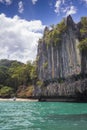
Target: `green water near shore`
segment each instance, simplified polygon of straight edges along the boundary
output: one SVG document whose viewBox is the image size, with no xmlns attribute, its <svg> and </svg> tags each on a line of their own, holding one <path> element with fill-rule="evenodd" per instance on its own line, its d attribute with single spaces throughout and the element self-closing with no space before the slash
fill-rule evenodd
<svg viewBox="0 0 87 130">
<path fill-rule="evenodd" d="M 10 102 L 1 101 L 0 104 L 0 130 L 86 130 L 87 128 L 87 104 L 85 103 L 67 103 L 49 102 L 16 102 L 8 101 Z"/>
</svg>

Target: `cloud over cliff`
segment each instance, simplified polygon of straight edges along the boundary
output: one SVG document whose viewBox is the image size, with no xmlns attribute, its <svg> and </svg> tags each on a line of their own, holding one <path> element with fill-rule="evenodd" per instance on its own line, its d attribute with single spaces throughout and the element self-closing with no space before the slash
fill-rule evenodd
<svg viewBox="0 0 87 130">
<path fill-rule="evenodd" d="M 71 15 L 72 14 L 76 14 L 77 13 L 77 9 L 74 5 L 73 3 L 68 1 L 68 4 L 66 0 L 56 0 L 55 4 L 55 8 L 54 12 L 58 14 L 59 15 L 61 13 L 65 14 L 65 16 Z"/>
</svg>

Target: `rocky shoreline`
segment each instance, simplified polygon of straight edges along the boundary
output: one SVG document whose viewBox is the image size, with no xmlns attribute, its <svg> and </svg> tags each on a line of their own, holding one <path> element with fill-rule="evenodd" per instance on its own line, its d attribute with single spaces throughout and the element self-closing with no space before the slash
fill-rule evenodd
<svg viewBox="0 0 87 130">
<path fill-rule="evenodd" d="M 71 76 L 67 78 L 64 80 L 61 79 L 61 82 L 57 81 L 59 80 L 52 82 L 54 81 L 50 81 L 49 83 L 46 82 L 42 84 L 44 85 L 40 86 L 36 86 L 34 92 L 34 97 L 38 97 L 36 98 L 40 101 L 60 101 L 64 102 L 62 101 L 67 102 L 87 102 L 87 75 L 75 75 Z"/>
</svg>

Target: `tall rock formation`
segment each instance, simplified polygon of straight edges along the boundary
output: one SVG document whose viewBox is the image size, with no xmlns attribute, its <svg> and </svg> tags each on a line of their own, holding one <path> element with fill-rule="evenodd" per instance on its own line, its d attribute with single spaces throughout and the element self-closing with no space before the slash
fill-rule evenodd
<svg viewBox="0 0 87 130">
<path fill-rule="evenodd" d="M 63 19 L 63 21 L 59 24 L 55 26 L 52 30 L 50 30 L 46 27 L 45 29 L 43 38 L 39 40 L 38 49 L 37 57 L 38 71 L 38 76 L 39 80 L 45 81 L 48 80 L 63 78 L 65 78 L 74 74 L 79 74 L 81 71 L 81 57 L 80 52 L 78 47 L 79 43 L 80 29 L 80 23 L 78 24 L 74 23 L 71 16 L 66 17 L 68 18 Z"/>
<path fill-rule="evenodd" d="M 34 95 L 41 98 L 40 99 L 40 100 L 45 98 L 45 99 L 49 97 L 53 98 L 55 97 L 59 99 L 59 97 L 63 97 L 63 101 L 67 100 L 67 97 L 74 97 L 70 99 L 73 100 L 71 99 L 80 100 L 86 100 L 87 102 L 87 17 L 82 17 L 80 22 L 76 24 L 72 19 L 72 17 L 71 16 L 67 16 L 69 17 L 63 19 L 63 21 L 55 26 L 50 30 L 46 27 L 44 31 L 44 35 L 43 36 L 41 40 L 40 38 L 38 45 L 37 60 L 37 64 L 38 78 L 39 80 L 36 86 L 35 85 Z"/>
</svg>

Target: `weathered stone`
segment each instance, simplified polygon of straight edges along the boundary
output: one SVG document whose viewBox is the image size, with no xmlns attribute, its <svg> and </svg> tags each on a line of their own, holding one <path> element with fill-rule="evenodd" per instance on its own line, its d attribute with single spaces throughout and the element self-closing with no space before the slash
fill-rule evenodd
<svg viewBox="0 0 87 130">
<path fill-rule="evenodd" d="M 45 87 L 39 87 L 37 92 L 35 90 L 36 96 L 49 96 L 47 97 L 52 96 L 52 97 L 55 96 L 53 97 L 64 96 L 69 96 L 78 97 L 78 95 L 83 96 L 81 95 L 87 96 L 87 78 L 83 79 L 84 80 L 80 79 L 78 81 L 70 82 L 66 81 L 63 83 L 51 83 Z M 86 95 L 84 95 L 85 92 Z"/>
<path fill-rule="evenodd" d="M 54 45 L 51 41 L 48 45 L 44 39 L 44 38 L 46 34 L 44 34 L 44 35 L 41 42 L 38 45 L 38 50 L 37 54 L 38 60 L 37 59 L 38 70 L 37 68 L 38 74 L 38 79 L 44 82 L 47 81 L 49 81 L 50 82 L 46 85 L 44 85 L 41 87 L 36 86 L 35 95 L 38 96 L 73 96 L 82 95 L 85 93 L 87 96 L 87 79 L 85 78 L 80 78 L 80 73 L 85 74 L 87 73 L 87 50 L 83 51 L 80 52 L 78 45 L 79 45 L 81 36 L 80 35 L 81 22 L 77 23 L 77 24 L 73 21 L 71 16 L 68 16 L 68 17 L 64 19 L 64 24 L 66 25 L 67 29 L 61 33 L 61 41 Z M 45 30 L 49 31 L 47 27 Z M 63 82 L 62 84 L 62 81 L 64 79 L 65 79 Z M 58 80 L 59 78 L 60 80 L 60 81 Z M 57 81 L 57 82 L 55 81 L 56 79 Z M 54 83 L 52 82 L 53 80 L 54 82 Z"/>
<path fill-rule="evenodd" d="M 79 42 L 78 35 L 77 37 L 78 31 L 78 29 L 77 24 L 74 23 L 71 17 L 72 16 L 68 16 L 65 20 L 64 18 L 64 23 L 66 24 L 67 28 L 67 30 L 61 34 L 61 40 L 58 44 L 54 45 L 51 42 L 48 46 L 48 44 L 44 42 L 44 39 L 40 44 L 39 42 L 38 49 L 38 58 L 39 56 L 38 63 L 38 76 L 40 80 L 47 80 L 51 79 L 67 77 L 73 74 L 79 74 L 81 71 L 81 58 L 78 46 Z M 44 64 L 47 63 L 47 67 L 44 67 Z"/>
</svg>

